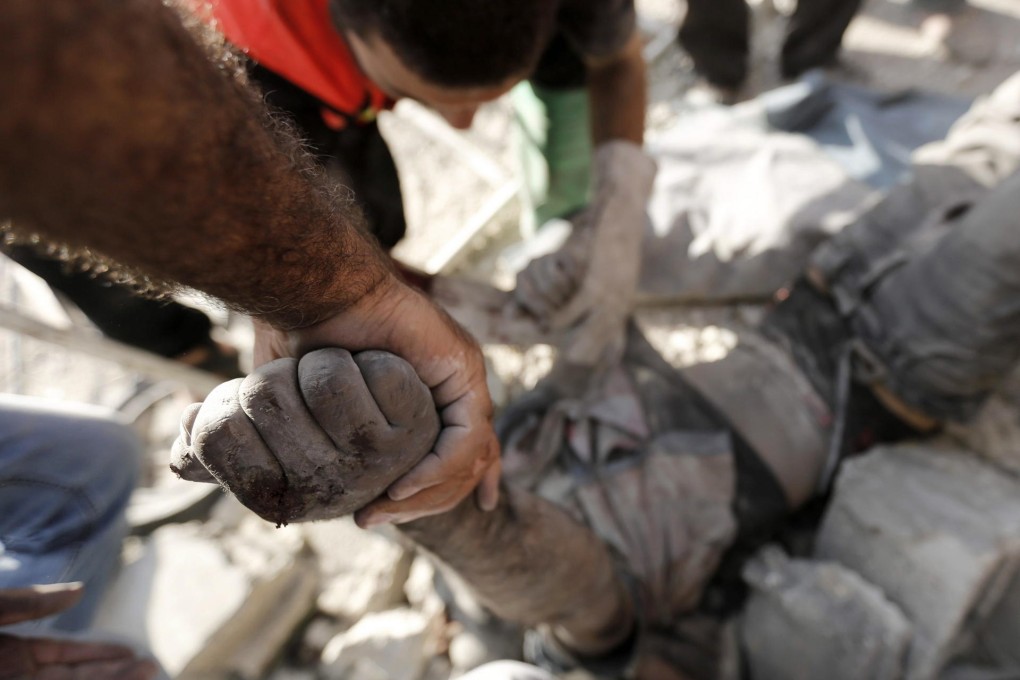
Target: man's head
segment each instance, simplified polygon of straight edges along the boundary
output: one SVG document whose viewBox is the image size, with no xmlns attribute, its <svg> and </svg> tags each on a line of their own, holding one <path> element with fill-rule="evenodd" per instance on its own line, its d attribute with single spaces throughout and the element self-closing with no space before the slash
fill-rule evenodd
<svg viewBox="0 0 1020 680">
<path fill-rule="evenodd" d="M 499 96 L 531 73 L 552 33 L 558 2 L 551 0 L 331 0 L 332 14 L 338 27 L 348 39 L 353 53 L 367 76 L 394 98 L 410 97 L 430 106 L 456 127 L 468 127 L 478 106 Z"/>
</svg>

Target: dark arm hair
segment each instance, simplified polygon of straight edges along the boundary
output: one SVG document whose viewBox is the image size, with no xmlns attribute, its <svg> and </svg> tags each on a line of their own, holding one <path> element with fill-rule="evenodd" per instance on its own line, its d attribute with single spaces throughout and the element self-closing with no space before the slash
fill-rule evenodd
<svg viewBox="0 0 1020 680">
<path fill-rule="evenodd" d="M 285 329 L 309 325 L 348 307 L 390 278 L 389 268 L 371 238 L 361 228 L 361 218 L 349 198 L 334 195 L 290 135 L 272 123 L 231 59 L 159 0 L 4 0 L 0 5 L 0 142 L 5 156 L 0 168 L 0 215 L 28 224 L 47 238 L 89 248 L 152 277 L 196 288 Z"/>
</svg>

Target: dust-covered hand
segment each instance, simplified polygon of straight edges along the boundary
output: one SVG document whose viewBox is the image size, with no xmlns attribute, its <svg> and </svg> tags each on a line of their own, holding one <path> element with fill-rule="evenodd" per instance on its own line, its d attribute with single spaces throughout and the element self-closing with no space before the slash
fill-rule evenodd
<svg viewBox="0 0 1020 680">
<path fill-rule="evenodd" d="M 138 659 L 132 649 L 114 644 L 43 638 L 32 638 L 0 633 L 0 680 L 149 680 L 157 674 L 157 668 L 151 660 Z M 60 584 L 14 589 L 0 590 L 0 626 L 38 619 L 58 613 L 72 606 L 82 597 L 82 583 L 64 583 Z"/>
<path fill-rule="evenodd" d="M 295 358 L 281 358 L 262 365 L 247 377 L 221 384 L 200 404 L 192 405 L 183 417 L 181 434 L 174 446 L 172 468 L 193 481 L 219 481 L 244 504 L 267 520 L 282 523 L 333 518 L 354 512 L 369 503 L 431 450 L 439 431 L 439 419 L 430 393 L 407 362 L 387 352 L 365 351 L 354 355 L 339 348 L 324 348 Z"/>
<path fill-rule="evenodd" d="M 426 298 L 400 283 L 368 295 L 359 305 L 313 326 L 285 333 L 259 324 L 256 345 L 256 364 L 272 360 L 242 382 L 227 383 L 186 413 L 175 452 L 175 466 L 192 466 L 191 458 L 202 463 L 249 507 L 273 522 L 338 516 L 357 510 L 355 518 L 362 527 L 383 522 L 403 522 L 450 510 L 475 489 L 481 509 L 493 509 L 498 498 L 499 448 L 491 424 L 492 412 L 480 349 L 466 333 Z M 272 361 L 281 357 L 302 357 L 282 365 Z M 219 443 L 208 450 L 211 426 Z M 313 352 L 323 347 L 346 347 L 355 355 L 335 349 Z M 375 348 L 386 352 L 356 352 Z"/>
<path fill-rule="evenodd" d="M 605 359 L 607 350 L 621 349 L 626 319 L 631 313 L 640 273 L 641 247 L 646 219 L 645 210 L 655 177 L 656 165 L 639 145 L 625 141 L 615 140 L 600 145 L 595 152 L 595 193 L 593 202 L 574 222 L 574 231 L 560 250 L 532 261 L 517 277 L 515 298 L 520 306 L 555 330 L 570 330 L 563 351 L 565 359 L 573 363 L 590 365 Z"/>
</svg>

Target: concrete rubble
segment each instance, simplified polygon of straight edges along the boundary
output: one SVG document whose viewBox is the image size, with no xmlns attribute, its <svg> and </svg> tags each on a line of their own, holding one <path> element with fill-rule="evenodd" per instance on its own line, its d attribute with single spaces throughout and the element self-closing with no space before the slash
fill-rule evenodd
<svg viewBox="0 0 1020 680">
<path fill-rule="evenodd" d="M 1000 677 L 1004 669 L 1020 669 L 1020 481 L 988 461 L 936 440 L 923 443 L 880 448 L 845 462 L 809 554 L 790 559 L 778 547 L 768 546 L 744 570 L 751 592 L 735 628 L 746 674 L 735 679 L 930 680 Z M 389 534 L 359 530 L 349 519 L 278 528 L 253 516 L 228 496 L 223 496 L 206 523 L 169 524 L 129 543 L 126 564 L 100 617 L 100 628 L 152 649 L 172 677 L 190 680 L 237 678 L 244 680 L 446 680 L 491 660 L 520 657 L 521 630 L 494 618 L 477 603 L 457 577 Z"/>
<path fill-rule="evenodd" d="M 231 676 L 243 680 L 261 678 L 269 671 L 296 628 L 307 618 L 314 606 L 318 582 L 316 564 L 295 531 L 277 529 L 246 512 L 237 511 L 236 501 L 224 497 L 211 521 L 204 523 L 170 524 L 157 529 L 151 536 L 136 541 L 97 621 L 97 628 L 151 649 L 170 675 L 185 680 Z"/>
<path fill-rule="evenodd" d="M 425 669 L 430 651 L 434 649 L 442 622 L 439 616 L 430 617 L 409 608 L 400 608 L 387 611 L 367 614 L 349 629 L 329 642 L 322 654 L 321 676 L 326 680 L 344 680 L 348 678 L 360 680 L 419 680 Z"/>
<path fill-rule="evenodd" d="M 278 528 L 254 516 L 230 496 L 221 496 L 208 521 L 163 525 L 147 537 L 130 539 L 125 555 L 125 564 L 105 601 L 97 626 L 103 633 L 151 650 L 171 677 L 184 680 L 443 680 L 494 659 L 519 656 L 520 631 L 489 616 L 458 583 L 452 586 L 437 571 L 431 559 L 402 544 L 396 532 L 359 530 L 350 518 Z"/>
<path fill-rule="evenodd" d="M 301 532 L 308 545 L 318 558 L 322 582 L 322 588 L 317 600 L 318 609 L 326 614 L 351 622 L 356 621 L 368 613 L 381 611 L 399 605 L 404 599 L 403 587 L 410 571 L 413 553 L 398 543 L 377 533 L 359 529 L 349 517 L 336 520 L 301 525 Z"/>
<path fill-rule="evenodd" d="M 741 617 L 742 644 L 753 680 L 818 677 L 905 680 L 1020 677 L 1020 479 L 970 453 L 938 441 L 879 448 L 845 463 L 818 531 L 811 557 L 791 561 L 774 547 L 766 548 L 744 572 L 753 592 Z"/>
<path fill-rule="evenodd" d="M 754 590 L 740 618 L 742 644 L 753 680 L 807 680 L 824 677 L 834 680 L 896 680 L 901 677 L 913 628 L 897 606 L 887 600 L 880 590 L 852 571 L 830 562 L 788 559 L 777 547 L 769 547 L 745 568 L 745 577 Z"/>
</svg>

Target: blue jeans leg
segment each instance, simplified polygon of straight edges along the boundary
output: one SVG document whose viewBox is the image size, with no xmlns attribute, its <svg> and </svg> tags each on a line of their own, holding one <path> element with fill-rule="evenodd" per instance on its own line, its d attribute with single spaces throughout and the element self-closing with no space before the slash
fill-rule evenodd
<svg viewBox="0 0 1020 680">
<path fill-rule="evenodd" d="M 85 582 L 85 596 L 75 607 L 55 617 L 31 624 L 27 630 L 42 631 L 49 629 L 77 631 L 88 627 L 102 594 L 119 561 L 122 540 L 127 530 L 124 512 L 138 476 L 141 446 L 133 432 L 100 410 L 87 407 L 57 407 L 40 400 L 0 395 L 0 589 L 70 581 Z"/>
</svg>

